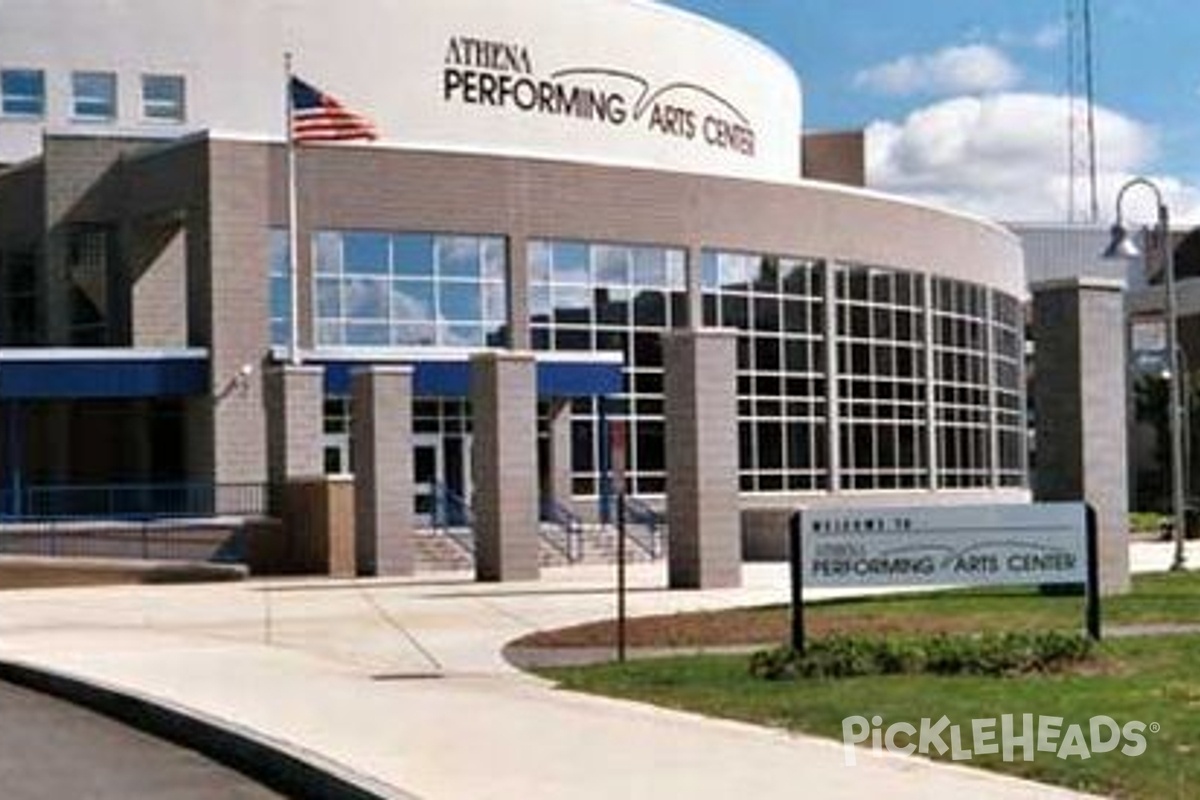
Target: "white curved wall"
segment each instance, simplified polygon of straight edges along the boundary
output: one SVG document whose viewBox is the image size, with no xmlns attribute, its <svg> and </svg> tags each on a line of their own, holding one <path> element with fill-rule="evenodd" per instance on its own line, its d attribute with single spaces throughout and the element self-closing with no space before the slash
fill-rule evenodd
<svg viewBox="0 0 1200 800">
<path fill-rule="evenodd" d="M 244 0 L 0 0 L 0 68 L 29 67 L 46 70 L 48 106 L 45 120 L 0 119 L 0 163 L 36 155 L 43 128 L 92 134 L 142 134 L 208 128 L 221 135 L 280 138 L 283 131 L 283 51 L 294 51 L 296 73 L 377 122 L 385 144 L 524 155 L 790 182 L 800 175 L 801 98 L 798 81 L 785 62 L 752 40 L 701 18 L 641 0 Z M 70 71 L 111 69 L 119 77 L 119 118 L 114 125 L 70 121 Z M 188 118 L 183 127 L 141 120 L 140 74 L 170 73 L 186 75 Z M 605 105 L 607 119 L 594 109 L 577 114 L 583 93 Z M 542 84 L 577 100 L 573 108 Z M 507 80 L 517 93 L 501 97 L 500 85 Z"/>
</svg>

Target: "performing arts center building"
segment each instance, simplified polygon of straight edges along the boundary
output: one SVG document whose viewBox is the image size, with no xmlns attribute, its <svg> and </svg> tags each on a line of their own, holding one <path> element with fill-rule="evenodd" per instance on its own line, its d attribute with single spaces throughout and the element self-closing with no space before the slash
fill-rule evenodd
<svg viewBox="0 0 1200 800">
<path fill-rule="evenodd" d="M 531 574 L 545 523 L 589 521 L 609 509 L 614 467 L 623 466 L 632 515 L 700 533 L 669 542 L 681 559 L 710 547 L 769 551 L 780 538 L 779 510 L 838 502 L 905 504 L 1027 501 L 1023 310 L 1026 289 L 1020 241 L 996 223 L 865 190 L 861 134 L 804 134 L 801 81 L 780 57 L 747 36 L 703 18 L 644 0 L 367 0 L 339 6 L 307 0 L 88 3 L 84 0 L 0 0 L 0 241 L 3 512 L 10 519 L 66 513 L 230 512 L 253 487 L 354 484 L 353 499 L 308 507 L 354 516 L 359 572 L 405 572 L 428 529 L 476 526 L 473 548 L 485 578 Z M 296 76 L 374 124 L 376 140 L 298 145 L 288 171 L 285 51 Z M 263 490 L 262 514 L 286 515 L 292 492 Z M 290 269 L 289 199 L 295 197 L 297 273 Z"/>
</svg>

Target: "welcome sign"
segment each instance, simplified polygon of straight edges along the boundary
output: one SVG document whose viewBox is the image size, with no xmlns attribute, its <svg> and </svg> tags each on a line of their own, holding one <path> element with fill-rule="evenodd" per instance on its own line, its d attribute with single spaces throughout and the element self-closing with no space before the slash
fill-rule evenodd
<svg viewBox="0 0 1200 800">
<path fill-rule="evenodd" d="M 1024 505 L 986 505 L 943 507 L 832 508 L 797 511 L 791 519 L 789 549 L 792 612 L 791 643 L 795 650 L 804 652 L 803 587 L 962 587 L 966 586 L 1083 584 L 1085 588 L 1085 621 L 1090 636 L 1100 639 L 1100 612 L 1095 513 L 1084 503 L 1044 503 Z"/>
<path fill-rule="evenodd" d="M 894 508 L 806 511 L 801 513 L 804 580 L 808 586 L 968 585 L 1084 583 L 1087 563 L 1085 506 L 1074 502 L 1030 505 L 999 505 L 935 508 Z"/>
</svg>

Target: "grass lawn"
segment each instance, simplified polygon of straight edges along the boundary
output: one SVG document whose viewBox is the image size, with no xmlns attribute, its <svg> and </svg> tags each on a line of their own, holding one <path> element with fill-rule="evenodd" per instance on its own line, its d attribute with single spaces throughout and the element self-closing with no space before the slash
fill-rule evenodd
<svg viewBox="0 0 1200 800">
<path fill-rule="evenodd" d="M 1083 625 L 1083 597 L 1076 595 L 1046 595 L 1031 587 L 1004 587 L 915 594 L 884 599 L 868 598 L 811 603 L 806 606 L 806 629 L 816 637 L 833 631 L 894 633 L 972 632 L 1041 629 L 1081 629 Z M 631 647 L 655 647 L 756 644 L 787 641 L 789 626 L 789 608 L 782 606 L 632 619 L 627 630 Z M 1102 614 L 1105 626 L 1170 623 L 1200 624 L 1200 573 L 1172 573 L 1135 576 L 1131 594 L 1104 600 Z M 540 647 L 610 646 L 615 640 L 613 622 L 605 621 L 552 631 L 539 632 L 519 640 L 516 644 Z"/>
<path fill-rule="evenodd" d="M 828 680 L 769 682 L 750 677 L 745 656 L 697 656 L 542 671 L 568 689 L 615 696 L 841 739 L 843 718 L 853 715 L 884 717 L 884 726 L 901 720 L 919 726 L 921 719 L 946 717 L 962 727 L 969 744 L 971 720 L 1028 713 L 1064 717 L 1064 726 L 1080 724 L 1085 732 L 1091 716 L 1108 715 L 1122 725 L 1132 720 L 1161 725 L 1157 733 L 1146 732 L 1146 752 L 1133 758 L 1116 752 L 1093 754 L 1090 759 L 1062 758 L 1040 751 L 1033 762 L 1004 762 L 1000 756 L 975 756 L 969 764 L 1083 790 L 1122 797 L 1155 798 L 1200 797 L 1200 635 L 1110 638 L 1100 646 L 1095 661 L 1069 673 L 998 678 L 907 675 Z M 876 599 L 811 606 L 812 629 L 899 631 L 1015 629 L 1035 627 L 1079 628 L 1079 599 L 1009 592 L 961 592 L 896 599 Z M 1105 623 L 1200 622 L 1200 575 L 1166 575 L 1138 577 L 1134 594 L 1108 602 Z M 672 619 L 696 637 L 699 630 L 728 631 L 736 615 L 717 625 L 718 614 L 695 626 L 695 614 L 664 618 L 641 631 L 642 645 L 678 643 L 661 639 Z M 752 612 L 766 619 L 786 614 L 777 608 Z M 593 628 L 587 637 L 593 645 L 606 628 Z M 655 632 L 659 641 L 646 640 Z"/>
</svg>

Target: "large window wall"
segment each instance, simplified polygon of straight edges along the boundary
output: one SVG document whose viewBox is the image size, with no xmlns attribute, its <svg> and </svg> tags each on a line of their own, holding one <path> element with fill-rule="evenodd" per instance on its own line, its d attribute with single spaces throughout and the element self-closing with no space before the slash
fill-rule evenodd
<svg viewBox="0 0 1200 800">
<path fill-rule="evenodd" d="M 572 352 L 616 352 L 625 355 L 625 383 L 623 393 L 606 401 L 609 419 L 628 421 L 628 476 L 634 494 L 661 494 L 665 488 L 662 332 L 687 325 L 686 256 L 682 249 L 558 240 L 531 240 L 528 247 L 531 334 L 534 350 Z M 588 496 L 598 494 L 601 468 L 598 400 L 575 400 L 572 409 L 572 485 L 575 495 Z"/>
<path fill-rule="evenodd" d="M 837 385 L 842 488 L 850 490 L 912 489 L 928 485 L 929 463 L 927 444 L 925 342 L 924 277 L 918 274 L 863 266 L 842 266 L 836 270 L 837 336 Z"/>
<path fill-rule="evenodd" d="M 824 323 L 826 267 L 822 264 L 805 260 L 706 250 L 702 256 L 701 278 L 705 326 L 739 329 L 737 373 L 739 444 L 739 481 L 742 492 L 812 491 L 828 488 L 827 399 Z"/>
<path fill-rule="evenodd" d="M 991 397 L 989 367 L 989 328 L 988 293 L 983 287 L 945 279 L 932 279 L 933 378 L 936 442 L 938 450 L 938 483 L 940 488 L 979 488 L 989 486 L 992 478 L 991 435 Z"/>
<path fill-rule="evenodd" d="M 997 467 L 1000 486 L 1019 487 L 1024 485 L 1027 468 L 1027 437 L 1025 416 L 1024 341 L 1024 318 L 1021 305 L 1016 299 L 996 292 L 992 297 L 992 350 L 994 362 L 994 422 L 996 429 Z"/>
<path fill-rule="evenodd" d="M 459 348 L 502 347 L 507 343 L 506 255 L 504 238 L 496 237 L 362 231 L 322 231 L 314 235 L 313 247 L 315 332 L 318 347 L 434 347 Z"/>
<path fill-rule="evenodd" d="M 793 256 L 707 249 L 697 265 L 702 325 L 739 330 L 736 371 L 740 490 L 745 493 L 1014 488 L 1027 486 L 1022 308 L 1019 300 L 975 284 L 872 265 L 833 263 Z M 633 493 L 656 496 L 665 490 L 666 470 L 662 334 L 688 325 L 687 258 L 684 248 L 532 238 L 526 248 L 530 337 L 535 351 L 620 354 L 625 363 L 623 392 L 607 399 L 576 399 L 571 406 L 572 492 L 577 497 L 595 496 L 602 487 L 600 402 L 610 419 L 628 422 L 628 475 Z M 315 339 L 320 347 L 391 347 L 472 348 L 507 345 L 506 245 L 501 237 L 358 231 L 322 231 L 313 236 Z M 271 231 L 271 329 L 273 343 L 286 344 L 290 323 L 286 236 Z"/>
</svg>

